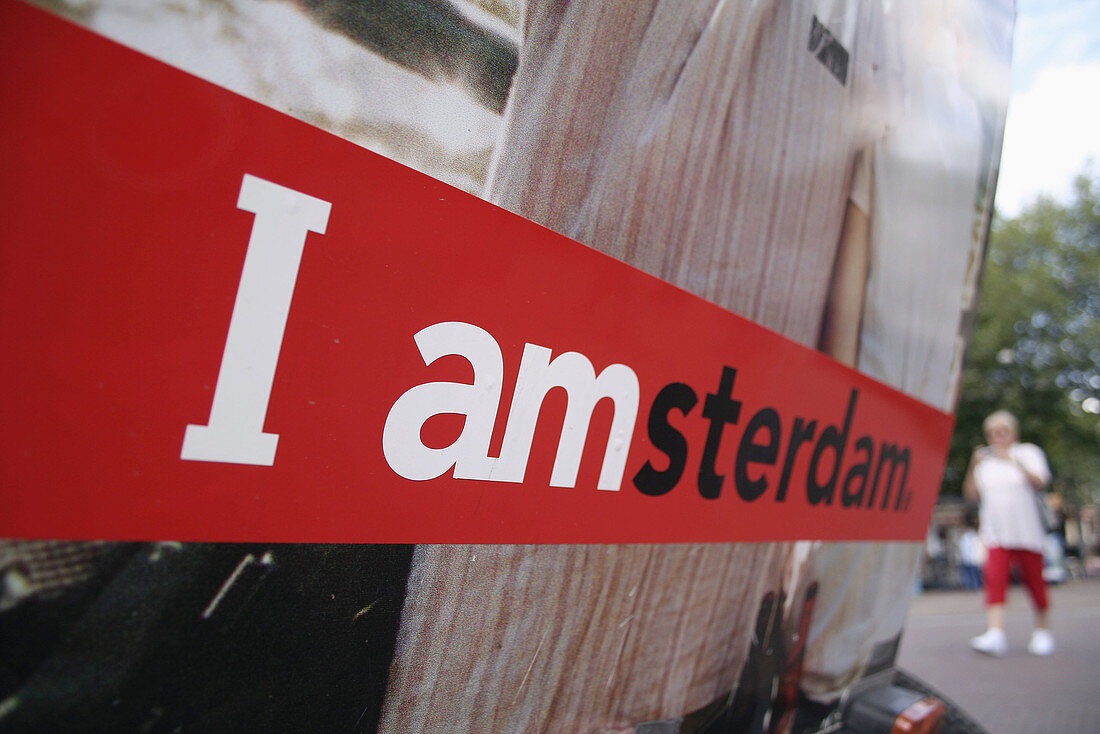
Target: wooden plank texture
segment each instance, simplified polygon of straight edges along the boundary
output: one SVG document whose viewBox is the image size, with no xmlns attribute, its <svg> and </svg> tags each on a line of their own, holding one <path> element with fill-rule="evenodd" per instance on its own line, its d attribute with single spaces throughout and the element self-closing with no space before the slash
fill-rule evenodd
<svg viewBox="0 0 1100 734">
<path fill-rule="evenodd" d="M 624 3 L 528 2 L 519 65 L 488 190 L 488 199 L 811 346 L 817 341 L 847 200 L 853 161 L 872 133 L 870 39 L 875 29 L 867 7 L 841 3 L 644 1 Z M 793 556 L 791 544 L 548 546 L 418 546 L 380 730 L 385 732 L 630 730 L 639 722 L 683 715 L 731 692 L 744 664 L 762 597 L 779 588 Z M 825 22 L 837 22 L 854 58 L 846 85 L 837 79 L 806 49 L 813 16 L 827 11 Z"/>
</svg>

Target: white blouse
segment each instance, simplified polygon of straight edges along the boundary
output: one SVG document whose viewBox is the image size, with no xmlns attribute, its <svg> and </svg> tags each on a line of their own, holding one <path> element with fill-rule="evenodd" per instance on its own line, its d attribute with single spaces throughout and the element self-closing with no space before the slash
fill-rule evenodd
<svg viewBox="0 0 1100 734">
<path fill-rule="evenodd" d="M 1045 532 L 1036 501 L 1036 491 L 1015 461 L 1048 482 L 1051 476 L 1046 457 L 1040 448 L 1032 444 L 1013 444 L 1010 450 L 1012 459 L 1003 459 L 991 454 L 980 461 L 975 468 L 975 483 L 980 496 L 980 535 L 987 547 L 996 547 L 1043 552 Z"/>
</svg>

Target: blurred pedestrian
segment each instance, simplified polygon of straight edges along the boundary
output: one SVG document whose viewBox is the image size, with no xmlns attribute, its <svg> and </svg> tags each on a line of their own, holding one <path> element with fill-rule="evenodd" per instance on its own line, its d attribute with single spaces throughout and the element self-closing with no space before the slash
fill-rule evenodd
<svg viewBox="0 0 1100 734">
<path fill-rule="evenodd" d="M 983 585 L 982 574 L 982 567 L 986 560 L 986 550 L 977 530 L 978 520 L 975 511 L 969 510 L 965 519 L 965 529 L 960 535 L 957 541 L 960 573 L 962 585 L 965 589 L 972 590 L 980 589 Z"/>
<path fill-rule="evenodd" d="M 979 447 L 974 451 L 964 483 L 966 497 L 980 502 L 979 531 L 987 550 L 984 578 L 987 615 L 987 631 L 971 640 L 972 649 L 994 656 L 1003 656 L 1008 648 L 1004 627 L 1004 605 L 1011 567 L 1016 567 L 1031 597 L 1035 613 L 1035 626 L 1027 650 L 1034 655 L 1048 655 L 1054 651 L 1054 640 L 1048 625 L 1049 602 L 1043 577 L 1043 551 L 1046 532 L 1039 507 L 1043 490 L 1050 482 L 1051 476 L 1045 453 L 1034 444 L 1018 442 L 1019 430 L 1016 418 L 1006 411 L 996 411 L 984 420 L 983 429 L 988 445 Z"/>
</svg>

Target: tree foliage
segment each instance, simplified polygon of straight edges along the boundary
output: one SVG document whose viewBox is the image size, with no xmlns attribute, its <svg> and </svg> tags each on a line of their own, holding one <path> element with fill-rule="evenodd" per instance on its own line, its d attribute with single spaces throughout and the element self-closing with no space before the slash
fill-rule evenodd
<svg viewBox="0 0 1100 734">
<path fill-rule="evenodd" d="M 981 420 L 992 411 L 1004 407 L 1020 418 L 1022 439 L 1036 443 L 1047 451 L 1055 476 L 1054 489 L 1073 505 L 1096 500 L 1100 486 L 1100 179 L 1087 170 L 1075 181 L 1075 197 L 1069 204 L 1042 197 L 1013 219 L 997 219 L 993 225 L 975 328 L 967 355 L 956 429 L 942 491 L 957 495 L 973 447 L 981 443 Z"/>
</svg>

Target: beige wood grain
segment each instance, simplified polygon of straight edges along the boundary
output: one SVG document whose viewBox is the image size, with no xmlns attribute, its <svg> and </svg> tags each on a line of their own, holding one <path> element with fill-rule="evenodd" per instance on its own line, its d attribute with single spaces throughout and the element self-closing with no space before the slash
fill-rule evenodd
<svg viewBox="0 0 1100 734">
<path fill-rule="evenodd" d="M 488 191 L 493 201 L 811 346 L 817 339 L 856 153 L 869 144 L 875 131 L 874 82 L 859 53 L 875 27 L 866 4 L 852 18 L 853 58 L 848 85 L 841 85 L 806 48 L 814 6 L 840 3 L 750 2 L 650 2 L 628 3 L 535 3 L 529 16 L 520 65 Z"/>
<path fill-rule="evenodd" d="M 606 726 L 621 726 L 697 709 L 732 690 L 749 644 L 742 631 L 752 626 L 763 591 L 779 582 L 779 552 L 771 544 L 715 545 L 421 546 L 417 549 L 381 731 L 593 731 Z"/>
<path fill-rule="evenodd" d="M 868 73 L 859 57 L 861 40 L 874 32 L 867 12 L 846 12 L 847 3 L 697 1 L 571 2 L 529 2 L 523 46 L 487 196 L 505 207 L 810 345 L 817 341 L 855 153 L 867 144 Z M 707 545 L 543 546 L 419 546 L 416 552 L 380 732 L 591 732 L 689 713 L 732 691 L 741 672 L 762 596 L 778 587 L 791 554 L 789 544 L 715 544 Z M 850 81 L 842 85 L 806 50 L 811 17 L 828 10 L 845 22 L 853 57 Z"/>
</svg>

